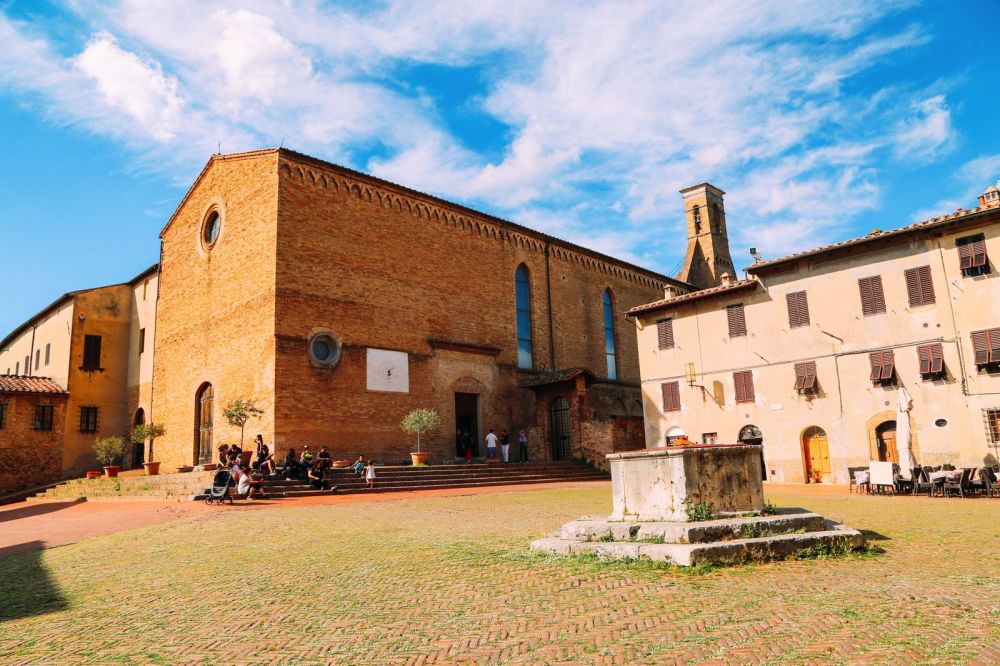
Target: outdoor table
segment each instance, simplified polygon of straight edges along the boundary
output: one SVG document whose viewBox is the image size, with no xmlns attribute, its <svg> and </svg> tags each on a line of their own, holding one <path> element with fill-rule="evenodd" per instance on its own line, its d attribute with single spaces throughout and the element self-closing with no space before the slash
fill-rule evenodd
<svg viewBox="0 0 1000 666">
<path fill-rule="evenodd" d="M 930 472 L 929 475 L 929 480 L 935 483 L 947 481 L 956 481 L 960 479 L 962 474 L 961 470 L 940 470 L 942 471 Z"/>
</svg>

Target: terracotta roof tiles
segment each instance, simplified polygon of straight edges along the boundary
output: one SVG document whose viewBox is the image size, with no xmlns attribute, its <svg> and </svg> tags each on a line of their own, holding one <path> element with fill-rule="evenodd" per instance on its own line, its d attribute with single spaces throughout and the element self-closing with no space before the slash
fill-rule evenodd
<svg viewBox="0 0 1000 666">
<path fill-rule="evenodd" d="M 671 307 L 675 305 L 713 297 L 726 294 L 755 288 L 757 284 L 756 277 L 732 282 L 728 284 L 699 290 L 635 307 L 627 311 L 626 315 L 630 316 L 642 313 Z"/>
<path fill-rule="evenodd" d="M 62 394 L 66 393 L 65 389 L 51 379 L 42 377 L 11 375 L 0 375 L 0 393 L 35 393 Z"/>
</svg>

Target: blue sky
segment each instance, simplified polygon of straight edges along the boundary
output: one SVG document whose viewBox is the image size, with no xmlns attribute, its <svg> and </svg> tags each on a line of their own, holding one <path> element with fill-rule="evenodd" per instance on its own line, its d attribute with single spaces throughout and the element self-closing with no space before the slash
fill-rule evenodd
<svg viewBox="0 0 1000 666">
<path fill-rule="evenodd" d="M 0 336 L 66 291 L 126 280 L 158 260 L 158 232 L 210 154 L 283 145 L 499 215 L 666 273 L 675 272 L 685 247 L 679 188 L 708 180 L 724 190 L 736 265 L 746 265 L 751 244 L 770 257 L 975 205 L 975 196 L 1000 177 L 1000 40 L 996 39 L 1000 2 L 648 2 L 584 3 L 527 1 L 341 3 L 185 0 L 26 2 L 0 0 L 0 197 L 0 284 Z"/>
</svg>

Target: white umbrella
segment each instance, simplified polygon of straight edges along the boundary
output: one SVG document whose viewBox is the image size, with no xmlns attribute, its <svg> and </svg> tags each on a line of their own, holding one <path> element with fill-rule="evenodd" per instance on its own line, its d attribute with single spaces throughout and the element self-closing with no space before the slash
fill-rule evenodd
<svg viewBox="0 0 1000 666">
<path fill-rule="evenodd" d="M 896 443 L 899 456 L 900 474 L 901 478 L 910 479 L 915 462 L 911 450 L 911 430 L 909 418 L 909 412 L 911 408 L 911 398 L 904 386 L 898 390 L 897 399 L 896 430 Z"/>
</svg>

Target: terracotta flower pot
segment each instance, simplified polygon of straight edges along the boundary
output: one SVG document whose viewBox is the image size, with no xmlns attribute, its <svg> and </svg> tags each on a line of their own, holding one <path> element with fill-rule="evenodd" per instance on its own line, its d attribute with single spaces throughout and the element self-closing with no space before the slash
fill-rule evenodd
<svg viewBox="0 0 1000 666">
<path fill-rule="evenodd" d="M 146 476 L 150 476 L 159 475 L 160 462 L 143 462 Z"/>
<path fill-rule="evenodd" d="M 106 466 L 102 469 L 104 469 L 105 476 L 110 478 L 117 477 L 120 470 L 120 466 Z"/>
<path fill-rule="evenodd" d="M 414 466 L 424 466 L 429 456 L 428 452 L 410 452 L 412 464 Z"/>
</svg>

